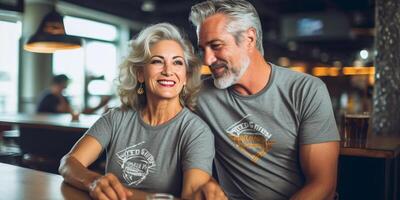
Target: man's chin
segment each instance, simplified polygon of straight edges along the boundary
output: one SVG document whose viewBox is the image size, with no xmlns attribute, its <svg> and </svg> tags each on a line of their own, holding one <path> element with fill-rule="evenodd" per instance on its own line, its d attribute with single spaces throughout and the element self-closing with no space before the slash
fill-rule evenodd
<svg viewBox="0 0 400 200">
<path fill-rule="evenodd" d="M 233 85 L 233 82 L 229 80 L 224 80 L 220 78 L 221 79 L 215 78 L 214 79 L 214 86 L 219 89 L 225 89 Z"/>
</svg>

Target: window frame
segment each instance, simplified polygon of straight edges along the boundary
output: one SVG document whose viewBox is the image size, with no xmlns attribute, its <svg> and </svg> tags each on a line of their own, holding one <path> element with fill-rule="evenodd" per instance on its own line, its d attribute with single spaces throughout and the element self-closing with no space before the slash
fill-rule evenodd
<svg viewBox="0 0 400 200">
<path fill-rule="evenodd" d="M 20 13 L 12 11 L 4 10 L 0 9 L 0 21 L 2 21 L 12 23 L 20 23 L 20 35 L 17 41 L 17 49 L 16 56 L 16 72 L 15 77 L 16 75 L 16 81 L 15 79 L 16 87 L 15 85 L 16 92 L 15 101 L 16 99 L 15 105 L 16 105 L 12 110 L 16 112 L 20 112 L 20 106 L 21 86 L 21 82 L 20 84 L 21 78 L 21 74 L 20 72 L 21 68 L 22 40 L 22 17 Z M 5 110 L 0 110 L 0 112 L 8 112 Z"/>
</svg>

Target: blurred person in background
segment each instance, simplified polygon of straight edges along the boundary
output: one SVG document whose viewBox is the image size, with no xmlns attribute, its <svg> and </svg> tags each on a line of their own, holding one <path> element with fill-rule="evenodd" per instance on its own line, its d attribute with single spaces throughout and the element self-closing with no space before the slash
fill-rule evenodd
<svg viewBox="0 0 400 200">
<path fill-rule="evenodd" d="M 199 95 L 197 112 L 208 124 L 214 133 L 216 144 L 215 164 L 219 183 L 229 199 L 235 200 L 252 199 L 332 199 L 335 194 L 340 139 L 333 113 L 328 91 L 324 83 L 319 79 L 310 75 L 293 71 L 267 62 L 264 57 L 261 23 L 256 10 L 250 3 L 244 0 L 213 0 L 199 3 L 191 8 L 190 19 L 197 29 L 198 43 L 204 64 L 210 67 L 212 78 L 205 80 L 203 88 Z M 211 181 L 197 191 L 207 197 L 219 191 L 217 182 Z"/>
<path fill-rule="evenodd" d="M 65 74 L 61 74 L 53 76 L 51 84 L 49 89 L 47 89 L 40 95 L 39 102 L 36 109 L 37 113 L 73 113 L 73 110 L 69 101 L 68 98 L 63 95 L 64 90 L 68 87 L 69 78 Z M 86 114 L 91 114 L 93 113 L 107 104 L 111 98 L 111 96 L 102 96 L 100 103 L 96 106 L 92 108 L 86 108 L 79 112 Z"/>
<path fill-rule="evenodd" d="M 69 79 L 66 75 L 62 74 L 58 75 L 55 75 L 52 79 L 52 81 L 49 89 L 47 89 L 41 94 L 39 102 L 37 108 L 37 112 L 40 113 L 71 113 L 72 111 L 69 101 L 64 95 L 63 97 L 63 91 L 67 88 Z"/>
<path fill-rule="evenodd" d="M 72 149 L 61 161 L 59 171 L 66 182 L 78 188 L 88 191 L 91 197 L 95 199 L 145 199 L 147 194 L 157 192 L 168 193 L 184 199 L 192 199 L 194 192 L 210 179 L 212 172 L 212 163 L 214 155 L 214 142 L 212 133 L 207 124 L 191 111 L 195 105 L 196 94 L 200 87 L 200 64 L 194 53 L 192 45 L 176 27 L 167 23 L 163 23 L 150 26 L 141 31 L 131 44 L 132 48 L 128 56 L 120 67 L 119 82 L 119 93 L 122 107 L 111 109 L 97 121 L 75 145 Z M 105 175 L 89 170 L 88 166 L 96 160 L 105 149 L 107 158 Z"/>
</svg>

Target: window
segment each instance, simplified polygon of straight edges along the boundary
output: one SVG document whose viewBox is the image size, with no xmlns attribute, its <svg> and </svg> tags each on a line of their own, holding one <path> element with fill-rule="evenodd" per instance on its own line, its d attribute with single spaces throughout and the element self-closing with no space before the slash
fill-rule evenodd
<svg viewBox="0 0 400 200">
<path fill-rule="evenodd" d="M 90 20 L 68 16 L 64 16 L 64 22 L 67 33 L 84 38 L 84 43 L 83 47 L 77 50 L 61 51 L 54 53 L 53 60 L 53 74 L 65 74 L 70 78 L 70 82 L 65 94 L 70 100 L 72 106 L 76 109 L 83 109 L 83 105 L 94 107 L 100 100 L 100 96 L 112 94 L 112 85 L 117 73 L 117 41 L 118 29 L 112 25 Z"/>
<path fill-rule="evenodd" d="M 69 16 L 65 16 L 64 19 L 64 23 L 66 31 L 67 34 L 72 35 L 83 37 L 96 39 L 108 41 L 115 41 L 117 37 L 117 29 L 115 26 L 90 20 L 74 17 Z"/>
<path fill-rule="evenodd" d="M 75 108 L 79 106 L 84 105 L 84 87 L 85 83 L 84 72 L 84 52 L 82 48 L 79 49 L 62 51 L 58 51 L 53 54 L 53 74 L 55 75 L 64 74 L 68 76 L 70 80 L 67 88 L 64 95 L 65 95 L 69 98 L 71 105 Z"/>
<path fill-rule="evenodd" d="M 0 85 L 0 112 L 17 112 L 18 108 L 18 70 L 19 62 L 18 64 L 19 52 L 19 40 L 21 36 L 21 22 L 19 21 L 14 22 L 4 21 L 0 21 Z"/>
<path fill-rule="evenodd" d="M 115 45 L 111 43 L 93 41 L 87 43 L 86 48 L 86 60 L 87 72 L 89 76 L 99 77 L 100 76 L 104 76 L 104 80 L 111 81 L 116 77 L 116 54 L 117 50 Z"/>
</svg>

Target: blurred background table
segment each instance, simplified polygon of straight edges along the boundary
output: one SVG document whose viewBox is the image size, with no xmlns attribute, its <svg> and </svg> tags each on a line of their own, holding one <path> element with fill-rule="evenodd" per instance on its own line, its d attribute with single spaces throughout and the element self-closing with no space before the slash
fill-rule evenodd
<svg viewBox="0 0 400 200">
<path fill-rule="evenodd" d="M 86 131 L 100 116 L 96 115 L 80 114 L 79 121 L 71 121 L 71 114 L 24 114 L 20 113 L 18 114 L 4 114 L 0 115 L 0 124 L 7 125 L 17 125 L 25 127 L 39 128 L 50 129 L 59 131 L 78 132 Z"/>
<path fill-rule="evenodd" d="M 79 121 L 71 121 L 71 114 L 8 114 L 0 116 L 0 125 L 5 129 L 13 129 L 18 132 L 19 136 L 16 142 L 19 146 L 21 154 L 20 158 L 16 156 L 12 163 L 19 165 L 48 172 L 57 173 L 60 158 L 69 151 L 75 143 L 100 116 L 98 115 L 91 115 L 81 114 L 79 117 Z"/>
<path fill-rule="evenodd" d="M 365 199 L 396 200 L 400 198 L 399 181 L 400 183 L 400 168 L 399 164 L 400 156 L 400 139 L 399 134 L 387 135 L 379 135 L 369 132 L 366 140 L 354 146 L 345 143 L 347 142 L 342 140 L 341 144 L 338 181 L 338 186 L 337 190 L 339 194 L 340 199 Z"/>
<path fill-rule="evenodd" d="M 88 200 L 90 199 L 89 195 L 85 192 L 75 188 L 63 182 L 63 178 L 59 175 L 48 173 L 30 169 L 20 167 L 12 165 L 0 163 L 0 190 L 1 198 L 8 199 L 30 199 L 53 200 L 59 199 L 70 200 Z"/>
</svg>

